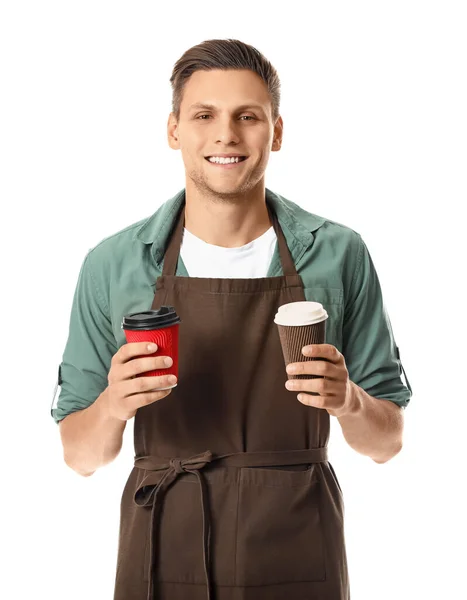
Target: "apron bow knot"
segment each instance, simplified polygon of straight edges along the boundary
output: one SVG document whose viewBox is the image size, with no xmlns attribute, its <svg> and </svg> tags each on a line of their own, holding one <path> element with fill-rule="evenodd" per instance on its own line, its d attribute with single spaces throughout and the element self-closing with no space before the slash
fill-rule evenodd
<svg viewBox="0 0 467 600">
<path fill-rule="evenodd" d="M 195 470 L 199 470 L 205 467 L 208 463 L 212 461 L 212 454 L 209 450 L 205 452 L 186 459 L 173 458 L 169 461 L 169 466 L 174 469 L 177 474 L 180 474 L 184 472 L 190 472 Z"/>
<path fill-rule="evenodd" d="M 170 467 L 174 470 L 176 474 L 181 474 L 185 471 L 181 463 L 181 459 L 171 459 L 169 465 L 170 463 Z"/>
<path fill-rule="evenodd" d="M 159 464 L 157 458 L 151 457 L 139 457 L 136 462 L 137 466 L 146 470 L 146 475 L 136 491 L 134 497 L 134 501 L 138 506 L 151 507 L 151 528 L 149 552 L 150 559 L 149 570 L 147 600 L 152 600 L 154 596 L 154 581 L 153 574 L 155 553 L 154 547 L 157 536 L 159 511 L 161 499 L 168 488 L 181 474 L 186 473 L 195 474 L 200 485 L 201 501 L 203 513 L 203 553 L 204 565 L 207 587 L 207 596 L 208 600 L 212 598 L 212 579 L 210 561 L 210 551 L 211 527 L 209 513 L 207 485 L 201 470 L 212 461 L 214 455 L 209 451 L 185 459 L 175 458 L 169 459 L 169 463 Z M 161 479 L 154 480 L 154 471 L 166 470 Z"/>
</svg>

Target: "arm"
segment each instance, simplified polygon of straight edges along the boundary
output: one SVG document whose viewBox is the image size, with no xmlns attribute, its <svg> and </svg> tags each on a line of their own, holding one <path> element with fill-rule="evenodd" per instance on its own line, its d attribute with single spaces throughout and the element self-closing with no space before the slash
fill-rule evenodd
<svg viewBox="0 0 467 600">
<path fill-rule="evenodd" d="M 106 285 L 100 285 L 93 266 L 94 255 L 92 249 L 84 259 L 80 270 L 72 304 L 68 337 L 59 371 L 59 383 L 61 390 L 57 405 L 50 413 L 59 427 L 65 460 L 66 464 L 82 475 L 89 475 L 100 466 L 109 462 L 116 457 L 121 448 L 125 422 L 117 423 L 109 417 L 107 409 L 107 397 L 108 375 L 113 355 L 117 350 L 117 344 L 113 333 L 106 294 L 101 291 Z"/>
<path fill-rule="evenodd" d="M 118 454 L 121 448 L 126 421 L 136 415 L 138 409 L 168 396 L 173 391 L 168 386 L 175 382 L 173 375 L 143 376 L 150 371 L 170 368 L 174 362 L 170 358 L 167 364 L 167 356 L 154 356 L 155 345 L 143 341 L 124 344 L 113 357 L 108 377 L 109 385 L 90 406 L 67 417 L 60 423 L 60 428 L 65 455 L 65 462 L 78 473 L 84 476 L 92 475 L 99 467 L 112 461 Z"/>
<path fill-rule="evenodd" d="M 107 464 L 114 460 L 121 450 L 126 421 L 114 418 L 108 412 L 108 388 L 89 407 L 75 412 L 62 419 L 59 424 L 61 439 L 64 451 L 64 459 L 67 465 L 79 474 L 85 476 L 92 475 L 98 468 Z"/>
<path fill-rule="evenodd" d="M 395 341 L 389 317 L 385 308 L 380 282 L 370 254 L 362 238 L 358 236 L 359 243 L 355 271 L 346 301 L 343 331 L 343 351 L 350 381 L 349 393 L 351 410 L 348 414 L 338 417 L 345 439 L 353 449 L 372 458 L 375 462 L 384 463 L 398 453 L 402 447 L 404 416 L 404 411 L 413 393 L 406 376 L 407 387 L 401 380 L 403 368 Z"/>
<path fill-rule="evenodd" d="M 402 408 L 391 401 L 372 397 L 355 383 L 350 380 L 351 392 L 351 409 L 347 414 L 337 417 L 343 432 L 344 437 L 349 445 L 356 451 L 370 457 L 377 463 L 382 463 L 386 462 L 396 455 L 402 448 L 404 417 Z"/>
<path fill-rule="evenodd" d="M 287 381 L 286 387 L 291 390 L 308 392 L 297 397 L 304 404 L 326 410 L 338 419 L 347 443 L 358 452 L 368 456 L 378 463 L 385 463 L 402 449 L 403 421 L 403 411 L 413 393 L 406 376 L 407 388 L 401 381 L 402 365 L 394 339 L 389 319 L 384 307 L 380 285 L 367 248 L 359 236 L 356 266 L 346 302 L 343 331 L 343 353 L 331 344 L 319 344 L 303 347 L 303 354 L 319 359 L 287 366 L 287 372 L 297 374 L 315 374 L 322 378 Z"/>
<path fill-rule="evenodd" d="M 164 361 L 165 356 L 154 356 L 155 349 L 145 342 L 124 343 L 118 350 L 111 322 L 109 307 L 109 283 L 101 273 L 109 271 L 107 263 L 91 251 L 84 260 L 79 275 L 72 306 L 68 339 L 59 369 L 57 386 L 62 386 L 57 406 L 51 410 L 51 415 L 59 426 L 65 463 L 80 475 L 87 476 L 93 474 L 98 468 L 114 460 L 121 450 L 126 421 L 134 416 L 139 408 L 168 396 L 172 392 L 171 388 L 154 391 L 154 387 L 165 388 L 172 383 L 166 375 L 144 377 L 143 374 L 149 371 L 170 368 Z"/>
<path fill-rule="evenodd" d="M 288 380 L 285 386 L 290 390 L 306 392 L 298 395 L 298 400 L 306 405 L 327 410 L 329 414 L 336 417 L 340 424 L 346 441 L 354 450 L 371 458 L 378 463 L 383 463 L 389 460 L 402 449 L 403 418 L 403 409 L 392 401 L 373 397 L 350 379 L 344 356 L 335 346 L 328 344 L 318 344 L 304 347 L 302 351 L 305 356 L 312 356 L 318 359 L 287 365 L 288 374 L 311 374 L 320 376 L 314 379 Z"/>
</svg>

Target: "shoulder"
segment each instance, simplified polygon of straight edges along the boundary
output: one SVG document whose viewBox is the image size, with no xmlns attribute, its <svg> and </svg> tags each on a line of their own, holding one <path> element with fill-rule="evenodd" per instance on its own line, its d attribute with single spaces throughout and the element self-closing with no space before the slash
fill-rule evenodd
<svg viewBox="0 0 467 600">
<path fill-rule="evenodd" d="M 108 288 L 111 280 L 119 280 L 124 272 L 130 269 L 142 259 L 145 251 L 145 245 L 142 241 L 138 239 L 137 235 L 141 228 L 152 217 L 145 217 L 145 218 L 132 223 L 119 230 L 104 237 L 88 250 L 85 260 L 86 267 L 95 283 L 96 287 L 100 288 L 102 291 Z"/>
<path fill-rule="evenodd" d="M 161 204 L 154 213 L 127 226 L 103 238 L 93 247 L 89 251 L 93 265 L 109 265 L 117 263 L 125 259 L 136 260 L 142 255 L 146 246 L 150 246 L 152 243 L 161 244 L 160 236 L 161 230 L 167 227 L 167 222 L 173 219 L 173 211 L 177 209 L 180 193 L 173 198 Z"/>
<path fill-rule="evenodd" d="M 127 226 L 124 228 L 101 239 L 98 243 L 89 250 L 89 255 L 92 256 L 93 262 L 105 260 L 107 258 L 115 257 L 116 253 L 124 252 L 130 249 L 134 244 L 137 239 L 136 235 L 142 225 L 143 226 L 148 218 L 144 218 Z"/>
<path fill-rule="evenodd" d="M 326 217 L 322 217 L 323 221 L 324 221 L 319 233 L 317 235 L 328 238 L 331 241 L 335 240 L 346 245 L 352 250 L 359 251 L 361 246 L 362 241 L 361 234 L 349 226 L 330 219 Z"/>
<path fill-rule="evenodd" d="M 119 286 L 128 279 L 128 274 L 133 271 L 143 258 L 144 244 L 136 238 L 136 234 L 141 226 L 148 219 L 141 219 L 103 238 L 88 250 L 82 264 L 79 279 L 86 288 L 99 297 L 100 303 L 106 310 L 110 310 L 111 299 L 110 294 L 111 290 L 115 285 Z"/>
<path fill-rule="evenodd" d="M 275 193 L 274 194 L 276 201 L 282 209 L 282 215 L 287 215 L 291 218 L 285 220 L 290 223 L 290 227 L 297 238 L 302 231 L 313 234 L 308 239 L 315 250 L 323 247 L 331 253 L 348 256 L 351 263 L 353 257 L 357 262 L 364 246 L 361 234 L 350 226 L 305 209 L 297 203 Z"/>
<path fill-rule="evenodd" d="M 354 243 L 359 244 L 360 233 L 349 226 L 331 219 L 325 216 L 307 210 L 295 202 L 277 193 L 267 189 L 267 197 L 273 201 L 273 205 L 280 211 L 282 218 L 286 217 L 286 221 L 290 221 L 297 230 L 304 228 L 310 232 L 317 232 L 321 230 L 320 234 L 322 237 L 329 236 L 347 240 Z"/>
<path fill-rule="evenodd" d="M 326 217 L 323 226 L 316 233 L 316 240 L 318 243 L 322 242 L 331 254 L 331 252 L 341 257 L 343 268 L 351 274 L 353 278 L 361 263 L 364 249 L 364 243 L 361 234 L 352 228 L 346 225 L 330 219 Z"/>
<path fill-rule="evenodd" d="M 284 231 L 294 258 L 297 267 L 307 290 L 313 290 L 313 294 L 324 293 L 323 289 L 328 290 L 329 294 L 333 293 L 339 302 L 344 302 L 349 296 L 358 276 L 362 262 L 364 246 L 361 234 L 350 226 L 332 219 L 325 215 L 310 211 L 297 203 L 276 194 L 275 199 L 282 218 L 281 224 L 289 231 Z"/>
</svg>

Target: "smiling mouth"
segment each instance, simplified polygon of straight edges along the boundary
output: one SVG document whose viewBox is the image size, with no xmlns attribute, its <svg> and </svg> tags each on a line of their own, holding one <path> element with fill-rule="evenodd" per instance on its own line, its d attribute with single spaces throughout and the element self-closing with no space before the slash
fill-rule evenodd
<svg viewBox="0 0 467 600">
<path fill-rule="evenodd" d="M 225 163 L 210 161 L 209 158 L 211 157 L 205 157 L 206 160 L 211 164 L 215 165 L 224 166 L 235 165 L 245 161 L 248 157 L 244 156 L 240 157 L 238 157 L 238 162 L 229 162 Z"/>
</svg>

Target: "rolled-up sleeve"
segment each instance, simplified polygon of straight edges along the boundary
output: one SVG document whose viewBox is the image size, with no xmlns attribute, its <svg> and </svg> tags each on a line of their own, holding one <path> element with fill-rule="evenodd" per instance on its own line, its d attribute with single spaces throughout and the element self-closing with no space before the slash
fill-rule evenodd
<svg viewBox="0 0 467 600">
<path fill-rule="evenodd" d="M 412 394 L 412 389 L 402 366 L 399 349 L 396 344 L 391 325 L 384 303 L 380 283 L 371 257 L 367 247 L 359 234 L 359 244 L 355 271 L 345 307 L 343 329 L 343 351 L 350 379 L 374 398 L 389 400 L 406 409 Z M 402 380 L 402 372 L 404 371 L 405 385 Z"/>
<path fill-rule="evenodd" d="M 108 385 L 107 378 L 112 357 L 118 349 L 112 330 L 108 307 L 103 295 L 99 289 L 92 268 L 92 250 L 90 250 L 82 263 L 73 299 L 69 327 L 69 334 L 60 365 L 57 385 L 60 385 L 60 393 L 56 404 L 51 406 L 51 415 L 57 423 L 70 413 L 81 410 L 91 405 Z"/>
</svg>

